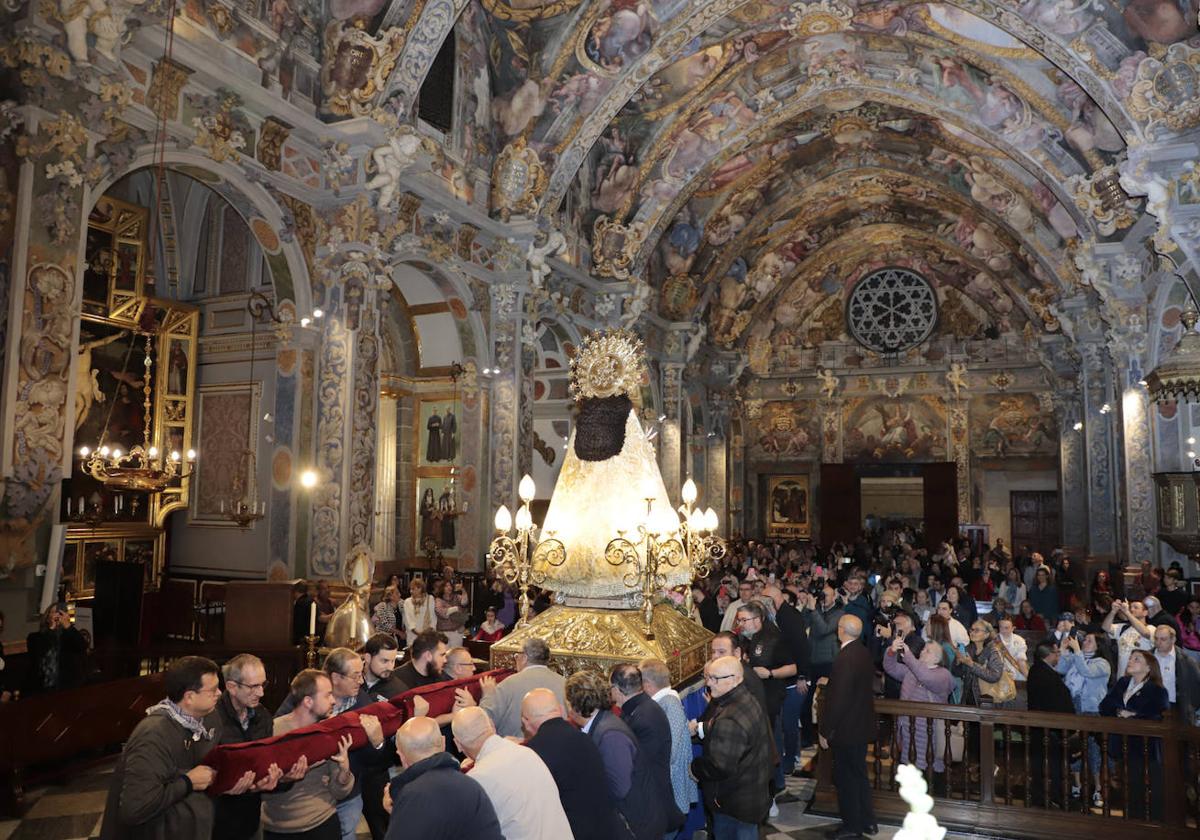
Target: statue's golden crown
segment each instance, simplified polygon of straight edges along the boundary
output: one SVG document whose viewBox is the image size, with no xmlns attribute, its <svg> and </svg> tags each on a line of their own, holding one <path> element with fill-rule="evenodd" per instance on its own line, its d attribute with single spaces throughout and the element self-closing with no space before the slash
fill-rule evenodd
<svg viewBox="0 0 1200 840">
<path fill-rule="evenodd" d="M 645 356 L 642 341 L 628 329 L 594 332 L 585 337 L 571 363 L 570 393 L 574 399 L 611 397 L 622 394 L 631 395 L 639 390 L 645 371 Z"/>
</svg>

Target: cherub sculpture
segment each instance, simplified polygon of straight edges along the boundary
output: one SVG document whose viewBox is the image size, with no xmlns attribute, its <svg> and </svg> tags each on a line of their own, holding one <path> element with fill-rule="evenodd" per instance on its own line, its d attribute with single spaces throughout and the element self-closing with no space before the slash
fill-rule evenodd
<svg viewBox="0 0 1200 840">
<path fill-rule="evenodd" d="M 839 386 L 839 380 L 830 370 L 820 369 L 817 373 L 817 378 L 820 384 L 820 389 L 825 399 L 833 399 Z"/>
<path fill-rule="evenodd" d="M 59 0 L 59 14 L 67 39 L 67 48 L 73 60 L 80 65 L 90 65 L 87 40 L 89 32 L 96 37 L 95 48 L 97 52 L 113 62 L 119 62 L 121 48 L 133 34 L 127 26 L 127 20 L 136 7 L 144 5 L 146 0 Z M 140 21 L 133 22 L 140 26 Z"/>
<path fill-rule="evenodd" d="M 415 163 L 426 141 L 411 130 L 407 133 L 398 133 L 390 136 L 387 144 L 376 148 L 370 153 L 377 173 L 366 185 L 368 189 L 379 190 L 378 207 L 385 208 L 391 206 L 398 190 L 402 173 Z"/>
<path fill-rule="evenodd" d="M 546 280 L 553 272 L 548 260 L 552 257 L 562 253 L 566 248 L 566 241 L 564 235 L 556 229 L 544 228 L 534 240 L 529 243 L 526 252 L 526 257 L 530 274 L 531 284 L 536 291 L 542 289 Z M 540 238 L 541 244 L 537 243 Z"/>
<path fill-rule="evenodd" d="M 959 396 L 962 389 L 967 388 L 967 366 L 961 362 L 952 362 L 946 375 L 946 381 L 948 385 L 953 391 L 955 397 Z"/>
</svg>

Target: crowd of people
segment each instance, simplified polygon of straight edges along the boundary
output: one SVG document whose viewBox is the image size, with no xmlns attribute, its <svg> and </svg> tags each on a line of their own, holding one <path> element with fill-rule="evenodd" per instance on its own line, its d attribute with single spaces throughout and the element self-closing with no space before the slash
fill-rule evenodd
<svg viewBox="0 0 1200 840">
<path fill-rule="evenodd" d="M 470 622 L 478 634 L 503 633 L 504 586 L 490 587 L 488 603 L 469 605 L 451 574 L 429 588 L 416 579 L 403 599 L 398 580 L 388 581 L 373 612 L 376 632 L 360 650 L 334 649 L 319 670 L 301 671 L 274 716 L 262 706 L 265 667 L 249 653 L 218 666 L 204 658 L 185 657 L 167 675 L 167 694 L 131 736 L 115 773 L 104 837 L 240 838 L 351 838 L 362 817 L 375 840 L 457 838 L 657 840 L 682 830 L 689 814 L 703 812 L 712 838 L 753 838 L 788 795 L 786 776 L 813 774 L 806 747 L 828 750 L 843 821 L 828 836 L 848 840 L 875 832 L 867 770 L 868 747 L 877 742 L 876 697 L 1154 720 L 1171 715 L 1194 725 L 1200 697 L 1200 599 L 1182 594 L 1178 570 L 1147 574 L 1141 598 L 1120 598 L 1103 571 L 1090 583 L 1075 578 L 1064 554 L 1010 553 L 1000 542 L 977 553 L 963 540 L 928 552 L 902 533 L 885 532 L 850 546 L 736 542 L 713 574 L 692 584 L 696 619 L 713 632 L 700 695 L 677 694 L 666 663 L 656 659 L 564 674 L 552 668 L 547 643 L 532 637 L 516 656 L 516 673 L 500 681 L 483 676 L 477 696 L 459 688 L 451 710 L 433 717 L 422 699 L 393 738 L 384 738 L 378 720 L 360 714 L 366 745 L 355 749 L 347 739 L 329 760 L 245 775 L 227 794 L 206 796 L 214 774 L 201 761 L 210 747 L 282 734 L 415 688 L 473 676 L 477 664 L 461 641 Z M 1035 790 L 1103 802 L 1100 741 L 1072 744 L 1054 736 L 1032 742 Z M 907 759 L 944 782 L 948 757 L 945 721 L 897 717 L 894 744 L 909 745 Z M 1161 771 L 1156 744 L 1131 737 L 1109 739 L 1108 760 L 1126 759 L 1126 772 L 1158 779 L 1149 817 L 1161 816 Z M 453 615 L 482 607 L 483 622 Z M 1070 779 L 1057 771 L 1070 750 Z M 1043 757 L 1055 778 L 1041 779 Z"/>
</svg>

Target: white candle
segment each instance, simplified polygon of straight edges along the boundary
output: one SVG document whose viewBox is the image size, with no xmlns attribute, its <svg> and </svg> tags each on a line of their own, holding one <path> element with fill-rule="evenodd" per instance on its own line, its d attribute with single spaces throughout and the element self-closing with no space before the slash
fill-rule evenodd
<svg viewBox="0 0 1200 840">
<path fill-rule="evenodd" d="M 67 513 L 68 517 L 72 516 L 72 501 L 68 496 L 67 503 Z"/>
<path fill-rule="evenodd" d="M 223 500 L 219 500 L 219 511 L 220 513 L 224 513 L 224 504 Z"/>
<path fill-rule="evenodd" d="M 78 510 L 80 514 L 86 513 L 85 497 L 81 496 L 78 501 Z"/>
<path fill-rule="evenodd" d="M 310 604 L 309 635 L 316 635 L 316 626 L 317 606 L 315 602 Z"/>
</svg>

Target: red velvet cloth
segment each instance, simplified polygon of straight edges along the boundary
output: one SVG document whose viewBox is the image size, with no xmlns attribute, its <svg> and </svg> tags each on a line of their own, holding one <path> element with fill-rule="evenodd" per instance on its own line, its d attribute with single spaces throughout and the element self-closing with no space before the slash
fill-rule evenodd
<svg viewBox="0 0 1200 840">
<path fill-rule="evenodd" d="M 274 762 L 285 774 L 302 755 L 306 755 L 310 766 L 335 754 L 339 740 L 349 733 L 353 739 L 352 749 L 368 745 L 366 734 L 359 722 L 359 714 L 375 715 L 378 719 L 385 737 L 391 737 L 413 713 L 413 698 L 420 695 L 430 704 L 429 715 L 436 716 L 453 710 L 456 688 L 466 687 L 478 701 L 481 691 L 479 684 L 482 674 L 477 674 L 469 678 L 439 683 L 411 690 L 386 701 L 378 702 L 281 735 L 250 742 L 218 746 L 208 752 L 203 762 L 217 771 L 216 779 L 207 791 L 215 796 L 230 789 L 247 770 L 254 770 L 257 779 L 262 777 Z M 485 672 L 500 682 L 515 672 L 506 669 Z"/>
</svg>

